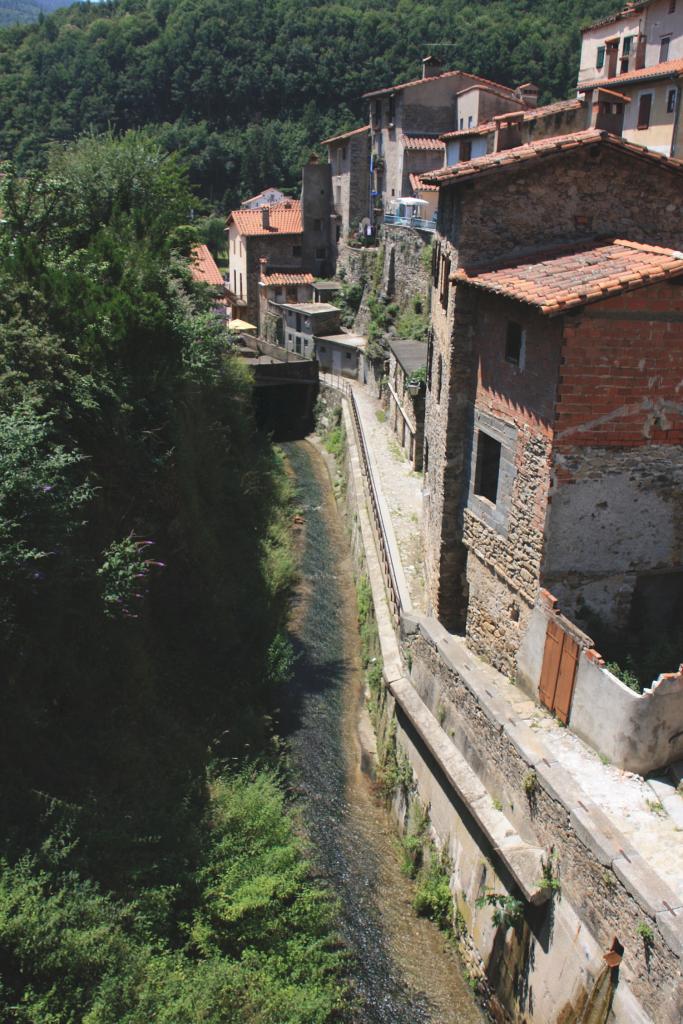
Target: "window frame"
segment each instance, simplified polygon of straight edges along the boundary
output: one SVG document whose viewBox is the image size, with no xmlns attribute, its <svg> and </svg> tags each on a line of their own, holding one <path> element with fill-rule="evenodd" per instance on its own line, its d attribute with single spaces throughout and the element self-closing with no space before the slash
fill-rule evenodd
<svg viewBox="0 0 683 1024">
<path fill-rule="evenodd" d="M 524 370 L 526 333 L 524 326 L 516 321 L 508 320 L 506 326 L 504 358 L 507 363 L 514 366 L 520 370 Z M 516 346 L 516 354 L 511 351 L 511 346 Z"/>
<path fill-rule="evenodd" d="M 648 91 L 640 94 L 638 98 L 637 130 L 645 130 L 649 129 L 651 122 L 653 99 L 653 91 Z"/>
<path fill-rule="evenodd" d="M 473 492 L 477 498 L 485 500 L 495 507 L 498 503 L 500 484 L 500 473 L 503 447 L 502 442 L 481 428 L 478 428 L 477 437 L 477 448 L 474 477 Z M 495 475 L 495 485 L 490 487 L 492 475 Z"/>
<path fill-rule="evenodd" d="M 673 88 L 668 90 L 667 94 L 666 111 L 668 113 L 675 113 L 678 95 L 678 88 Z"/>
<path fill-rule="evenodd" d="M 598 45 L 596 52 L 596 63 L 595 65 L 596 69 L 601 70 L 605 65 L 606 45 Z"/>
</svg>

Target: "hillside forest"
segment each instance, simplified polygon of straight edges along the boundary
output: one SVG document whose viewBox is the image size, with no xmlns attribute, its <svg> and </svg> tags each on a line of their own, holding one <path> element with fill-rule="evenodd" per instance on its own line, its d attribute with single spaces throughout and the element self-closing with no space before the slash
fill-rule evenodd
<svg viewBox="0 0 683 1024">
<path fill-rule="evenodd" d="M 304 157 L 326 136 L 364 122 L 363 92 L 420 75 L 420 58 L 433 52 L 449 67 L 459 67 L 511 86 L 531 79 L 541 87 L 541 102 L 570 95 L 577 76 L 581 26 L 616 8 L 613 0 L 444 0 L 438 4 L 408 0 L 208 0 L 121 0 L 63 8 L 35 24 L 12 27 L 0 33 L 0 153 L 24 166 L 45 159 L 45 143 L 67 141 L 86 131 L 126 130 L 150 125 L 161 147 L 189 155 L 191 181 L 217 209 L 228 209 L 268 185 L 297 186 Z"/>
</svg>

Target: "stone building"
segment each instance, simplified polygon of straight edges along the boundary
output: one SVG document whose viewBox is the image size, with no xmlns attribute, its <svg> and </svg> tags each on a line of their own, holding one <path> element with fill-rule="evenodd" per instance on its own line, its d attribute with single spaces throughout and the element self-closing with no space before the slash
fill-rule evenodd
<svg viewBox="0 0 683 1024">
<path fill-rule="evenodd" d="M 263 323 L 266 311 L 259 308 L 262 296 L 267 306 L 268 297 L 260 286 L 262 259 L 273 270 L 287 274 L 297 273 L 329 276 L 335 263 L 331 229 L 333 224 L 330 165 L 319 163 L 315 156 L 302 168 L 302 192 L 300 200 L 286 199 L 273 205 L 264 204 L 252 209 L 232 210 L 227 221 L 229 260 L 228 292 L 234 315 L 257 325 Z"/>
<path fill-rule="evenodd" d="M 466 631 L 472 647 L 501 669 L 509 672 L 540 587 L 548 587 L 580 621 L 586 607 L 617 625 L 624 625 L 637 596 L 647 601 L 654 573 L 675 591 L 683 579 L 680 494 L 683 483 L 683 405 L 676 389 L 683 378 L 683 256 L 683 165 L 593 129 L 485 156 L 432 174 L 428 180 L 440 185 L 438 236 L 433 262 L 432 321 L 425 434 L 426 492 L 424 520 L 427 584 L 432 612 L 452 631 Z"/>
<path fill-rule="evenodd" d="M 312 273 L 282 270 L 271 266 L 267 257 L 261 257 L 260 262 L 259 301 L 259 335 L 269 341 L 276 343 L 283 343 L 281 306 L 284 302 L 293 303 L 309 302 L 313 298 L 314 278 Z"/>
<path fill-rule="evenodd" d="M 667 155 L 680 157 L 683 144 L 683 125 L 681 121 L 681 79 L 683 75 L 683 3 L 678 0 L 633 0 L 622 11 L 587 28 L 583 33 L 577 90 L 586 96 L 589 104 L 594 102 L 593 93 L 599 88 L 613 90 L 628 97 L 631 102 L 624 111 L 623 136 L 628 140 Z"/>
<path fill-rule="evenodd" d="M 282 303 L 282 312 L 284 347 L 289 351 L 310 358 L 315 358 L 315 336 L 337 333 L 340 329 L 340 318 L 341 312 L 338 307 L 328 303 L 307 302 L 303 303 Z"/>
<path fill-rule="evenodd" d="M 444 161 L 444 143 L 439 139 L 443 133 L 457 128 L 461 120 L 465 126 L 473 126 L 497 113 L 536 106 L 537 89 L 529 84 L 514 90 L 460 70 L 443 71 L 441 64 L 433 56 L 423 59 L 423 74 L 419 79 L 365 93 L 363 98 L 368 100 L 370 117 L 371 183 L 371 204 L 367 214 L 374 223 L 387 210 L 390 199 L 412 194 L 410 176 L 441 167 Z"/>
<path fill-rule="evenodd" d="M 425 374 L 427 354 L 427 346 L 422 342 L 406 340 L 397 340 L 389 343 L 389 356 L 386 380 L 386 392 L 389 422 L 414 470 L 421 471 L 423 467 L 424 419 L 425 411 Z"/>
<path fill-rule="evenodd" d="M 270 267 L 276 267 L 282 272 L 303 272 L 303 223 L 300 200 L 286 200 L 272 206 L 265 205 L 253 210 L 235 210 L 230 213 L 227 223 L 229 258 L 229 271 L 228 294 L 234 316 L 258 325 L 260 320 L 259 305 L 259 287 L 261 272 L 261 260 L 266 259 Z"/>
<path fill-rule="evenodd" d="M 339 242 L 357 234 L 361 229 L 361 222 L 368 217 L 370 181 L 370 131 L 369 124 L 359 128 L 327 139 L 321 144 L 327 146 L 329 163 L 332 176 L 332 200 L 336 220 L 334 241 Z"/>
<path fill-rule="evenodd" d="M 315 353 L 321 369 L 337 376 L 353 379 L 358 379 L 366 383 L 369 377 L 368 367 L 365 358 L 365 352 L 367 344 L 367 337 L 352 332 L 340 330 L 336 333 L 315 337 Z"/>
</svg>

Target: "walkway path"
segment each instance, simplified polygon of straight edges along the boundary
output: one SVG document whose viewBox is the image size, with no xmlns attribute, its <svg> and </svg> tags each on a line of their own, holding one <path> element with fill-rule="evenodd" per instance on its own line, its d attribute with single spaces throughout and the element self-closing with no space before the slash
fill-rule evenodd
<svg viewBox="0 0 683 1024">
<path fill-rule="evenodd" d="M 389 510 L 402 564 L 414 611 L 420 613 L 426 612 L 423 548 L 422 543 L 422 497 L 423 475 L 413 470 L 387 420 L 383 406 L 368 387 L 353 381 L 344 381 L 353 391 L 367 444 L 372 454 L 373 462 L 379 477 L 378 482 Z M 322 382 L 331 382 L 330 375 L 320 373 Z"/>
<path fill-rule="evenodd" d="M 548 755 L 547 762 L 558 766 L 588 798 L 599 807 L 645 861 L 648 870 L 665 882 L 677 895 L 679 908 L 683 906 L 683 795 L 679 797 L 682 811 L 673 815 L 665 812 L 651 788 L 641 777 L 604 763 L 597 754 L 568 729 L 562 728 L 554 717 L 466 647 L 463 637 L 452 636 L 440 627 L 442 642 L 464 673 L 487 684 L 493 701 L 501 705 L 510 724 L 521 723 L 533 729 Z M 384 417 L 381 404 L 368 388 L 355 382 L 343 381 L 353 389 L 365 437 L 391 519 L 414 611 L 423 614 L 426 608 L 421 531 L 422 505 L 422 475 L 414 472 Z"/>
</svg>

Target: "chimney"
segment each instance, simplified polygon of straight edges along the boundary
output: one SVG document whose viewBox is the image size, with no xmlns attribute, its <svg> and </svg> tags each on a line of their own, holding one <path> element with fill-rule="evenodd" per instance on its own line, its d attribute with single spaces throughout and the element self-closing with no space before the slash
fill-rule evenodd
<svg viewBox="0 0 683 1024">
<path fill-rule="evenodd" d="M 259 258 L 260 270 L 260 278 L 262 281 L 266 279 L 268 271 L 268 256 L 263 256 Z"/>
<path fill-rule="evenodd" d="M 518 146 L 522 144 L 521 128 L 523 121 L 524 111 L 518 111 L 507 114 L 498 115 L 493 118 L 495 125 L 494 152 L 498 152 Z"/>
<path fill-rule="evenodd" d="M 538 105 L 539 87 L 532 83 L 528 82 L 515 87 L 515 96 L 521 100 L 528 108 L 534 108 Z"/>
<path fill-rule="evenodd" d="M 261 216 L 262 226 L 264 230 L 270 230 L 270 225 L 269 206 L 266 204 L 261 207 Z"/>
<path fill-rule="evenodd" d="M 441 75 L 443 66 L 441 61 L 437 58 L 431 55 L 422 59 L 422 78 L 424 79 Z"/>
</svg>

